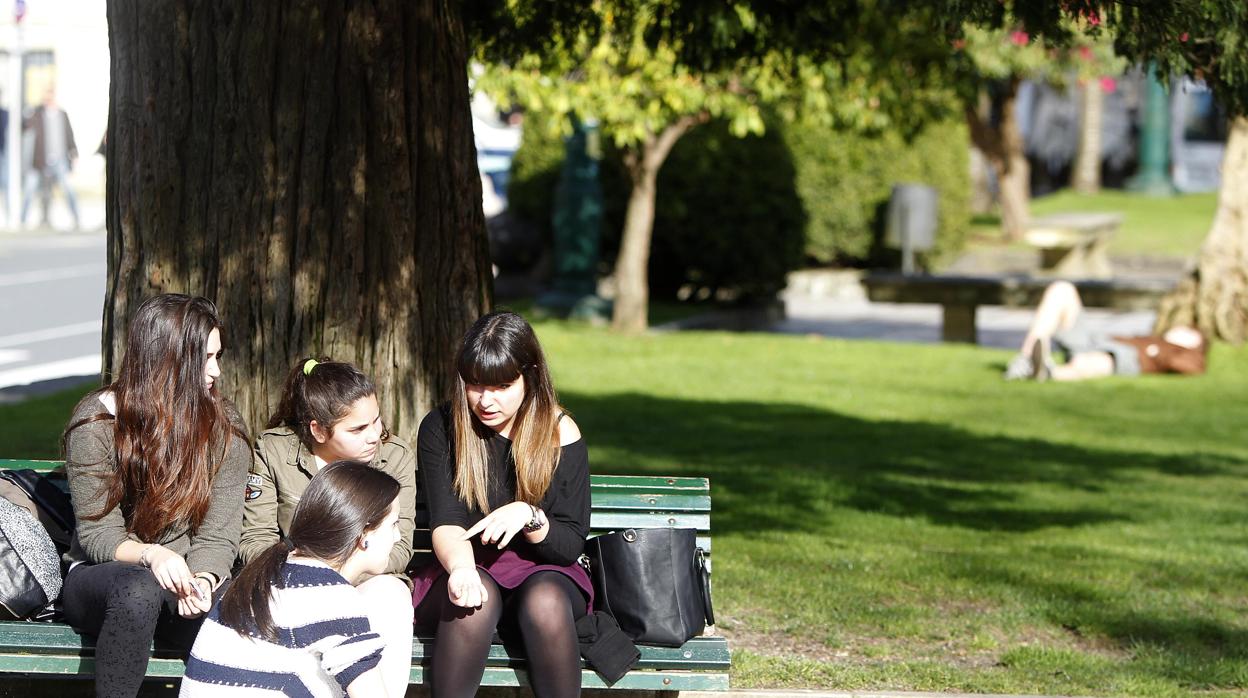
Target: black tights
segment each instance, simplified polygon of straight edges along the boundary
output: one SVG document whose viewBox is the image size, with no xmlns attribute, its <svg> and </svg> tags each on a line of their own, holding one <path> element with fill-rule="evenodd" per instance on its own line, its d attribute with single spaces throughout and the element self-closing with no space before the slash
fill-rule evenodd
<svg viewBox="0 0 1248 698">
<path fill-rule="evenodd" d="M 148 649 L 155 636 L 182 652 L 188 652 L 203 619 L 185 619 L 170 611 L 166 603 L 166 593 L 160 588 L 150 570 L 136 564 L 108 562 L 103 564 L 77 566 L 67 575 L 62 592 L 63 609 L 67 620 L 78 631 L 97 636 L 95 656 L 95 695 L 102 698 L 131 698 L 137 694 L 145 674 L 150 653 Z"/>
<path fill-rule="evenodd" d="M 428 591 L 427 603 L 440 603 L 431 673 L 431 689 L 434 698 L 469 698 L 475 695 L 481 681 L 490 645 L 500 620 L 505 615 L 520 630 L 529 664 L 529 681 L 536 698 L 574 698 L 580 694 L 581 673 L 575 621 L 586 613 L 586 601 L 581 589 L 563 573 L 542 570 L 530 576 L 515 590 L 501 589 L 488 574 L 480 574 L 488 593 L 488 601 L 477 609 L 465 609 L 452 604 L 447 595 L 445 578 Z"/>
</svg>

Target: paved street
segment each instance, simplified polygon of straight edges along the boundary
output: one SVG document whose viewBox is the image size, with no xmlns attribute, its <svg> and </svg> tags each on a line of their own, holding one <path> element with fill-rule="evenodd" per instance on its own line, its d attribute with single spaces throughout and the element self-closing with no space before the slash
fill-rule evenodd
<svg viewBox="0 0 1248 698">
<path fill-rule="evenodd" d="M 75 234 L 42 231 L 25 233 L 0 233 L 0 402 L 12 401 L 28 390 L 20 387 L 35 383 L 34 390 L 45 390 L 93 379 L 100 369 L 101 322 L 106 273 L 105 236 L 102 232 Z"/>
</svg>

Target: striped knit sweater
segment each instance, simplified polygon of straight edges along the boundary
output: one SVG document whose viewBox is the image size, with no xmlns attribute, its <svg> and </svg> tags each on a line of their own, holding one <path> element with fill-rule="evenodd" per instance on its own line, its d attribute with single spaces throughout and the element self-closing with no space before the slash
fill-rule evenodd
<svg viewBox="0 0 1248 698">
<path fill-rule="evenodd" d="M 317 561 L 292 557 L 283 565 L 281 586 L 273 588 L 271 611 L 281 641 L 275 644 L 254 636 L 245 637 L 219 622 L 219 607 L 214 607 L 201 627 L 188 660 L 179 695 L 184 697 L 281 696 L 312 698 L 342 696 L 352 681 L 379 663 L 383 640 L 371 627 L 359 592 L 335 570 Z"/>
</svg>

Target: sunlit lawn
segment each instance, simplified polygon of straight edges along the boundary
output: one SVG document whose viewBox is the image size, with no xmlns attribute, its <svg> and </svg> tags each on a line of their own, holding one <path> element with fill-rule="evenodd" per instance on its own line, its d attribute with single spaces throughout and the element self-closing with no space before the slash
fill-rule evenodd
<svg viewBox="0 0 1248 698">
<path fill-rule="evenodd" d="M 562 397 L 589 440 L 594 472 L 703 475 L 712 480 L 715 596 L 721 629 L 733 639 L 735 686 L 1160 696 L 1248 690 L 1248 449 L 1243 434 L 1248 418 L 1248 351 L 1217 347 L 1208 377 L 1115 379 L 1077 385 L 1006 384 L 998 376 L 1007 353 L 966 346 L 926 346 L 719 333 L 673 333 L 628 339 L 600 330 L 549 322 L 538 324 Z M 0 439 L 8 456 L 54 455 L 54 438 L 74 399 L 68 395 L 0 409 Z"/>
<path fill-rule="evenodd" d="M 1032 217 L 1062 212 L 1118 212 L 1124 215 L 1123 224 L 1111 244 L 1111 254 L 1174 257 L 1190 257 L 1195 254 L 1211 226 L 1216 205 L 1216 194 L 1189 194 L 1157 198 L 1137 195 L 1117 190 L 1107 190 L 1095 195 L 1080 195 L 1068 189 L 1051 195 L 1035 198 L 1032 203 Z M 999 221 L 993 216 L 979 218 L 972 228 L 974 238 L 981 240 L 994 238 L 998 233 Z"/>
</svg>

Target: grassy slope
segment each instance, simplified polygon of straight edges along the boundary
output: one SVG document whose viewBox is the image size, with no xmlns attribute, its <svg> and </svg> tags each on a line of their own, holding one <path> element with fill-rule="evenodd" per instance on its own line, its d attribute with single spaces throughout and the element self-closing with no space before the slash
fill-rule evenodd
<svg viewBox="0 0 1248 698">
<path fill-rule="evenodd" d="M 809 686 L 1110 695 L 1165 695 L 1248 688 L 1248 598 L 1242 585 L 1248 558 L 1244 503 L 1248 496 L 1248 451 L 1240 426 L 1248 421 L 1248 352 L 1218 347 L 1209 377 L 1116 379 L 1080 385 L 1005 384 L 998 377 L 1006 353 L 970 347 L 860 343 L 781 336 L 686 333 L 624 339 L 596 330 L 543 322 L 539 327 L 564 400 L 588 436 L 594 471 L 707 475 L 713 482 L 716 598 L 721 627 L 736 638 L 736 686 Z M 74 400 L 73 394 L 0 409 L 0 440 L 7 456 L 53 456 L 55 436 Z"/>
</svg>

